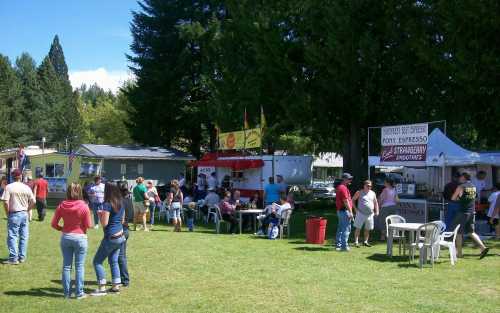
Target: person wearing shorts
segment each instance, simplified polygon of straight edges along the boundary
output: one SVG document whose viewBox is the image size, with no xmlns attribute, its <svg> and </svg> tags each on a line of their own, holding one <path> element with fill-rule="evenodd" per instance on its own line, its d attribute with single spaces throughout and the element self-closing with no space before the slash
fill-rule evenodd
<svg viewBox="0 0 500 313">
<path fill-rule="evenodd" d="M 181 226 L 182 222 L 181 217 L 181 212 L 183 205 L 183 194 L 180 188 L 178 180 L 171 180 L 171 188 L 170 192 L 168 196 L 168 203 L 170 206 L 171 216 L 174 226 L 174 232 L 181 232 Z"/>
<path fill-rule="evenodd" d="M 145 204 L 146 201 L 148 201 L 147 190 L 146 186 L 144 184 L 144 178 L 138 177 L 136 180 L 137 185 L 133 188 L 133 193 L 134 225 L 134 230 L 137 230 L 136 226 L 137 220 L 142 220 L 143 230 L 145 231 L 149 231 L 146 224 L 147 207 Z"/>
<path fill-rule="evenodd" d="M 475 185 L 470 182 L 470 173 L 463 173 L 460 177 L 460 181 L 461 185 L 458 186 L 452 198 L 453 201 L 457 201 L 460 203 L 460 207 L 455 217 L 453 229 L 458 225 L 460 226 L 456 240 L 457 252 L 457 257 L 463 257 L 462 250 L 463 238 L 463 234 L 469 234 L 471 239 L 481 248 L 480 259 L 485 257 L 489 250 L 484 244 L 474 230 L 474 224 L 475 204 L 477 193 Z"/>
<path fill-rule="evenodd" d="M 355 204 L 357 200 L 357 206 L 354 207 L 356 214 L 354 221 L 355 233 L 355 246 L 359 248 L 359 238 L 361 230 L 364 225 L 364 239 L 363 246 L 371 247 L 369 240 L 370 231 L 374 229 L 374 216 L 378 216 L 379 210 L 377 198 L 375 192 L 372 191 L 372 183 L 370 180 L 366 180 L 363 185 L 363 189 L 356 192 L 353 198 Z"/>
</svg>

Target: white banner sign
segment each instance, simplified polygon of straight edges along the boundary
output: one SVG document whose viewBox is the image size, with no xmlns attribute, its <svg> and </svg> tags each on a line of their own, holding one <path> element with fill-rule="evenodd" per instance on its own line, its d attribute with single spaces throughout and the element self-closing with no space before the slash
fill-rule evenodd
<svg viewBox="0 0 500 313">
<path fill-rule="evenodd" d="M 198 175 L 200 174 L 204 174 L 208 177 L 214 172 L 216 171 L 215 167 L 205 167 L 202 166 L 198 167 Z"/>
<path fill-rule="evenodd" d="M 381 162 L 422 162 L 426 161 L 427 146 L 428 140 L 428 124 L 423 123 L 419 124 L 403 125 L 382 127 L 381 132 L 381 141 L 382 147 Z"/>
</svg>

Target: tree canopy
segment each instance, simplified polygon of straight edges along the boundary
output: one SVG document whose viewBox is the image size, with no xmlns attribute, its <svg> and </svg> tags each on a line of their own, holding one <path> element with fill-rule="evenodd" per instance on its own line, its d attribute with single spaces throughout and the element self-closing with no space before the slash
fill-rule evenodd
<svg viewBox="0 0 500 313">
<path fill-rule="evenodd" d="M 212 127 L 216 122 L 224 131 L 243 128 L 243 111 L 248 111 L 251 124 L 258 124 L 260 108 L 264 108 L 269 127 L 266 133 L 266 146 L 271 149 L 285 147 L 293 136 L 301 137 L 318 151 L 338 151 L 344 155 L 345 168 L 360 176 L 366 160 L 366 127 L 447 119 L 449 136 L 471 149 L 500 149 L 495 133 L 500 132 L 498 95 L 500 88 L 500 53 L 496 38 L 500 30 L 500 20 L 496 15 L 500 6 L 497 1 L 375 1 L 347 0 L 311 2 L 296 0 L 256 1 L 245 0 L 165 1 L 143 0 L 139 11 L 133 13 L 131 29 L 133 37 L 131 63 L 138 82 L 127 94 L 136 114 L 132 118 L 132 135 L 135 140 L 155 143 L 168 144 L 180 139 L 189 141 L 191 152 L 200 152 L 200 146 L 213 147 Z"/>
</svg>

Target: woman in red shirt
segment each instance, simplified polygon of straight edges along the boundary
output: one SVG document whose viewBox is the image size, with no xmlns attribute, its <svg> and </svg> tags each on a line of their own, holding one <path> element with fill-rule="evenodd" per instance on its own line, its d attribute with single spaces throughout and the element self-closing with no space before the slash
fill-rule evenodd
<svg viewBox="0 0 500 313">
<path fill-rule="evenodd" d="M 55 229 L 62 232 L 60 244 L 63 257 L 63 262 L 62 281 L 64 292 L 64 297 L 68 299 L 71 295 L 71 271 L 73 260 L 75 260 L 75 280 L 76 284 L 75 297 L 82 300 L 86 295 L 83 290 L 84 284 L 84 269 L 85 259 L 88 247 L 86 231 L 91 227 L 91 217 L 88 205 L 83 200 L 81 185 L 72 182 L 68 187 L 66 200 L 62 201 L 56 210 L 50 225 Z M 61 218 L 63 221 L 63 226 L 58 225 Z"/>
</svg>

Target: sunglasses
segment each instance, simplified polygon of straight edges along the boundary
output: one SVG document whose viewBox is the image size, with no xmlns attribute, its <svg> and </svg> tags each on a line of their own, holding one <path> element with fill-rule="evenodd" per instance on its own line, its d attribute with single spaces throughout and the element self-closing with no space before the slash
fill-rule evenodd
<svg viewBox="0 0 500 313">
<path fill-rule="evenodd" d="M 372 185 L 364 185 L 367 187 L 372 188 Z"/>
</svg>

